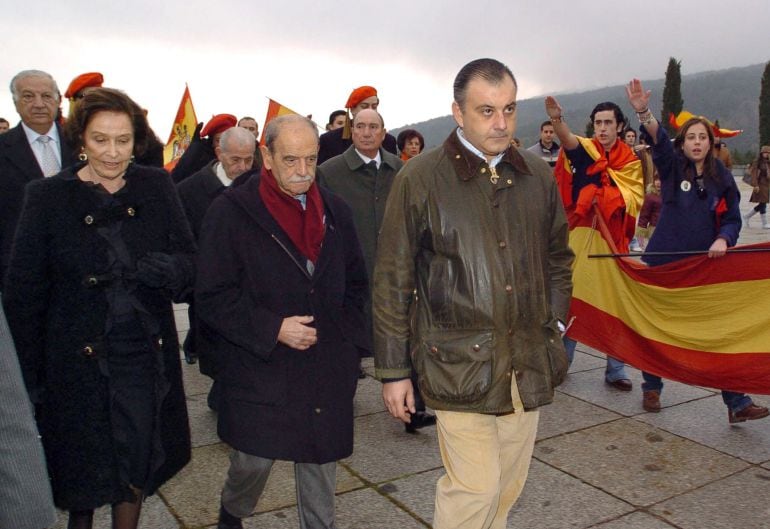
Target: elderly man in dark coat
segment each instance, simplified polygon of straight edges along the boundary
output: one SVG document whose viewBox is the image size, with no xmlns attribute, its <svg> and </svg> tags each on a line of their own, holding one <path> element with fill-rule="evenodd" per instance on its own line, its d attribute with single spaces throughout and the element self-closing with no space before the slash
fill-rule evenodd
<svg viewBox="0 0 770 529">
<path fill-rule="evenodd" d="M 383 117 L 374 109 L 363 109 L 356 113 L 352 125 L 352 145 L 342 154 L 334 157 L 321 164 L 318 169 L 318 181 L 343 198 L 352 209 L 357 232 L 362 248 L 368 276 L 372 279 L 377 247 L 377 239 L 382 223 L 386 203 L 394 178 L 403 165 L 402 160 L 382 147 L 386 133 Z M 416 412 L 405 426 L 406 432 L 415 433 L 416 428 L 435 424 L 435 417 L 425 412 L 426 408 L 417 390 Z M 371 299 L 367 298 L 365 308 L 367 333 L 372 334 Z"/>
<path fill-rule="evenodd" d="M 49 177 L 75 162 L 72 150 L 55 120 L 61 98 L 56 82 L 48 73 L 37 70 L 26 70 L 17 74 L 12 80 L 10 85 L 15 107 L 21 119 L 19 125 L 0 137 L 0 288 L 2 288 L 2 277 L 8 264 L 12 242 L 23 201 L 25 184 L 33 180 Z"/>
<path fill-rule="evenodd" d="M 299 115 L 276 117 L 265 129 L 266 144 L 262 149 L 264 164 L 261 174 L 245 175 L 211 204 L 201 231 L 195 301 L 200 319 L 213 329 L 219 337 L 216 349 L 221 361 L 220 376 L 223 391 L 218 418 L 218 436 L 233 448 L 228 476 L 222 492 L 219 529 L 242 528 L 241 519 L 252 514 L 275 459 L 295 461 L 299 512 L 304 527 L 333 528 L 336 461 L 353 453 L 353 402 L 360 349 L 371 349 L 364 328 L 363 307 L 368 281 L 350 210 L 341 199 L 314 184 L 318 137 L 313 123 Z"/>
</svg>

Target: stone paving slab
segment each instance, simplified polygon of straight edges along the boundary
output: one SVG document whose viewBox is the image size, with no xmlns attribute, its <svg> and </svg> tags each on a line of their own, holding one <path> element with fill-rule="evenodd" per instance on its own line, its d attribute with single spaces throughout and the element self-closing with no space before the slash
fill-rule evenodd
<svg viewBox="0 0 770 529">
<path fill-rule="evenodd" d="M 692 440 L 704 445 L 753 463 L 760 463 L 770 460 L 770 445 L 767 441 L 770 437 L 770 418 L 730 425 L 727 416 L 727 409 L 719 394 L 715 396 L 686 403 L 666 409 L 657 414 L 646 414 L 636 417 L 641 421 Z M 754 401 L 759 405 L 770 405 L 770 398 L 766 396 L 754 396 Z M 666 398 L 665 390 L 662 398 Z"/>
<path fill-rule="evenodd" d="M 219 509 L 219 498 L 229 465 L 229 447 L 223 443 L 193 449 L 192 461 L 178 474 L 161 488 L 161 494 L 164 500 L 182 521 L 186 527 L 193 526 L 203 526 L 216 523 Z M 296 501 L 293 464 L 285 461 L 276 461 L 271 472 L 264 493 L 256 507 L 256 512 L 272 511 L 294 505 Z M 361 487 L 363 483 L 353 476 L 342 465 L 337 466 L 337 492 L 345 492 Z"/>
<path fill-rule="evenodd" d="M 770 471 L 754 467 L 719 481 L 653 506 L 651 510 L 682 529 L 770 529 Z"/>
<path fill-rule="evenodd" d="M 405 434 L 403 423 L 393 418 L 386 411 L 375 414 L 356 418 L 354 448 L 353 455 L 341 462 L 347 466 L 364 479 L 374 483 L 379 483 L 409 474 L 421 472 L 441 467 L 442 465 L 438 449 L 438 443 L 434 426 L 423 428 L 415 434 Z"/>
<path fill-rule="evenodd" d="M 572 364 L 570 366 L 568 373 L 576 373 L 584 371 L 604 369 L 606 365 L 606 360 L 603 355 L 600 357 L 596 355 L 581 351 L 580 349 L 576 349 Z M 579 348 L 582 344 L 578 344 Z"/>
<path fill-rule="evenodd" d="M 188 364 L 182 359 L 182 367 L 183 381 L 186 395 L 188 396 L 205 394 L 207 395 L 212 384 L 212 379 L 200 373 L 199 368 L 199 364 Z"/>
<path fill-rule="evenodd" d="M 359 379 L 358 385 L 354 401 L 354 416 L 359 417 L 385 411 L 385 406 L 381 394 L 382 384 L 370 376 L 363 379 Z"/>
<path fill-rule="evenodd" d="M 187 400 L 188 415 L 190 423 L 192 448 L 214 444 L 220 442 L 217 432 L 217 421 L 216 414 L 208 407 L 206 394 L 189 396 Z"/>
<path fill-rule="evenodd" d="M 181 527 L 176 519 L 161 499 L 156 494 L 146 500 L 143 505 L 140 521 L 139 529 L 178 529 Z M 108 505 L 96 510 L 94 516 L 93 527 L 98 529 L 111 527 L 111 509 Z M 68 517 L 67 513 L 60 512 L 57 522 L 51 529 L 65 529 L 67 526 Z"/>
<path fill-rule="evenodd" d="M 572 396 L 556 391 L 553 403 L 541 408 L 537 435 L 537 439 L 540 440 L 575 431 L 621 418 L 622 416 L 607 410 L 605 410 Z"/>
<path fill-rule="evenodd" d="M 540 442 L 535 446 L 535 457 L 581 480 L 636 506 L 647 506 L 694 489 L 746 468 L 747 463 L 633 419 L 623 419 Z"/>
<path fill-rule="evenodd" d="M 629 392 L 619 391 L 604 382 L 604 369 L 594 370 L 570 374 L 558 389 L 562 392 L 607 409 L 626 416 L 633 416 L 644 413 L 642 406 L 642 393 L 641 386 L 643 379 L 640 371 L 630 366 L 626 366 L 626 372 L 635 387 Z M 666 407 L 701 398 L 712 396 L 714 392 L 706 389 L 666 380 L 662 405 Z"/>
<path fill-rule="evenodd" d="M 526 485 L 519 500 L 509 515 L 507 527 L 512 528 L 562 529 L 569 528 L 581 529 L 590 527 L 599 521 L 614 519 L 626 513 L 633 511 L 634 507 L 533 458 Z M 436 482 L 444 473 L 443 469 L 411 476 L 382 485 L 380 489 L 394 498 L 411 512 L 430 525 L 433 521 L 433 513 Z M 554 491 L 565 491 L 561 494 L 554 494 Z"/>
<path fill-rule="evenodd" d="M 634 509 L 631 505 L 540 461 L 533 459 L 527 481 L 521 496 L 509 515 L 507 527 L 513 529 L 529 527 L 540 529 L 564 529 L 568 528 L 581 529 L 590 527 L 598 522 L 615 518 Z"/>
<path fill-rule="evenodd" d="M 596 525 L 594 529 L 670 529 L 675 527 L 661 520 L 643 512 L 637 511 L 614 520 Z M 706 529 L 705 527 L 700 529 Z"/>
<path fill-rule="evenodd" d="M 338 495 L 336 499 L 336 517 L 338 529 L 426 529 L 426 525 L 419 522 L 372 489 L 365 489 Z M 249 529 L 297 529 L 299 525 L 296 507 L 279 511 L 266 513 L 244 520 L 244 528 Z"/>
</svg>

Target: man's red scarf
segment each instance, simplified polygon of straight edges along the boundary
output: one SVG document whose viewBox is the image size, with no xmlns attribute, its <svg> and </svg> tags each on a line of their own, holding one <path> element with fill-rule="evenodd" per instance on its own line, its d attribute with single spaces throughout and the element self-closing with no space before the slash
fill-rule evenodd
<svg viewBox="0 0 770 529">
<path fill-rule="evenodd" d="M 579 225 L 590 225 L 595 204 L 605 221 L 612 235 L 612 240 L 619 251 L 625 251 L 635 229 L 636 217 L 639 212 L 644 193 L 641 163 L 628 145 L 618 140 L 605 155 L 605 149 L 598 140 L 578 137 L 581 145 L 595 162 L 585 170 L 588 175 L 600 174 L 600 186 L 586 185 L 581 189 L 575 202 L 572 199 L 572 173 L 570 164 L 561 148 L 555 170 L 555 174 L 564 206 L 567 213 L 571 229 Z"/>
<path fill-rule="evenodd" d="M 306 193 L 306 206 L 304 210 L 300 201 L 280 189 L 271 171 L 263 167 L 260 178 L 259 192 L 262 199 L 269 212 L 288 236 L 299 251 L 308 259 L 315 264 L 320 253 L 325 231 L 324 222 L 324 206 L 318 187 L 314 181 Z"/>
</svg>

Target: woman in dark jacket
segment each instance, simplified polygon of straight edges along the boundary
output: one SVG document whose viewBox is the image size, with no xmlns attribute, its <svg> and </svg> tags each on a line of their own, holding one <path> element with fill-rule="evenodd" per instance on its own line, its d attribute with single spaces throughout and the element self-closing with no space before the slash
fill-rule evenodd
<svg viewBox="0 0 770 529">
<path fill-rule="evenodd" d="M 659 220 L 645 251 L 653 255 L 644 255 L 643 260 L 651 266 L 663 265 L 685 257 L 675 251 L 706 251 L 709 258 L 721 258 L 726 254 L 727 248 L 736 245 L 741 225 L 739 206 L 740 197 L 733 175 L 712 153 L 715 140 L 711 126 L 703 117 L 692 118 L 682 125 L 672 146 L 664 127 L 660 127 L 649 108 L 650 91 L 643 90 L 641 81 L 634 79 L 627 88 L 628 101 L 636 112 L 642 126 L 642 134 L 652 147 L 653 160 L 661 179 L 662 208 Z M 730 424 L 763 418 L 770 415 L 768 408 L 755 405 L 747 394 L 722 390 L 723 401 L 728 408 L 728 419 Z M 660 395 L 664 384 L 659 376 L 643 372 L 643 408 L 650 412 L 660 412 Z"/>
<path fill-rule="evenodd" d="M 133 156 L 143 153 L 150 131 L 142 110 L 122 92 L 98 87 L 87 92 L 67 126 L 71 144 L 81 149 L 80 162 L 55 176 L 29 183 L 6 279 L 3 300 L 29 393 L 36 405 L 56 506 L 70 511 L 69 529 L 91 528 L 94 507 L 112 503 L 114 528 L 137 528 L 142 499 L 182 468 L 190 458 L 190 438 L 171 300 L 191 285 L 194 244 L 170 178 L 161 170 L 132 164 Z"/>
</svg>

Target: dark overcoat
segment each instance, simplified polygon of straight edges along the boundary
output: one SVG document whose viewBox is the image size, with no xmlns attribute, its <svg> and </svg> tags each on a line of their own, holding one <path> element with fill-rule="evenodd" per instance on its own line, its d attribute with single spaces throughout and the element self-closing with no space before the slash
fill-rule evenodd
<svg viewBox="0 0 770 529">
<path fill-rule="evenodd" d="M 367 292 L 367 277 L 350 210 L 341 199 L 322 188 L 326 226 L 322 249 L 312 275 L 306 270 L 305 260 L 265 207 L 258 190 L 260 177 L 255 174 L 249 178 L 240 179 L 213 202 L 205 218 L 201 233 L 195 294 L 196 307 L 200 318 L 217 332 L 219 342 L 214 349 L 223 363 L 218 376 L 224 390 L 218 416 L 218 432 L 221 439 L 237 450 L 266 458 L 321 464 L 350 456 L 353 443 L 353 402 L 359 365 L 359 348 L 368 346 L 364 331 L 363 302 Z M 276 341 L 284 317 L 313 315 L 319 343 L 304 351 L 296 350 Z"/>
<path fill-rule="evenodd" d="M 3 302 L 29 392 L 41 400 L 38 420 L 49 466 L 56 506 L 68 510 L 87 509 L 125 499 L 126 487 L 119 479 L 109 412 L 109 383 L 105 373 L 106 341 L 104 337 L 108 305 L 101 278 L 108 267 L 108 243 L 96 232 L 101 220 L 101 198 L 75 175 L 76 166 L 53 177 L 29 183 L 7 275 Z M 129 167 L 120 197 L 126 208 L 120 235 L 134 261 L 149 252 L 163 252 L 176 255 L 191 268 L 194 243 L 170 177 L 160 169 L 134 165 Z M 160 325 L 160 335 L 152 337 L 159 359 L 159 384 L 165 389 L 157 418 L 164 464 L 148 477 L 145 490 L 148 495 L 183 467 L 190 459 L 190 440 L 178 345 L 170 293 L 164 289 L 150 289 L 139 284 L 133 293 Z"/>
<path fill-rule="evenodd" d="M 27 183 L 33 180 L 40 179 L 44 176 L 36 159 L 21 123 L 4 134 L 0 135 L 0 289 L 2 285 L 2 278 L 7 266 L 13 239 L 24 196 L 24 189 Z M 65 168 L 71 165 L 76 161 L 73 153 L 66 141 L 61 128 L 57 125 L 60 141 L 61 168 Z"/>
</svg>

